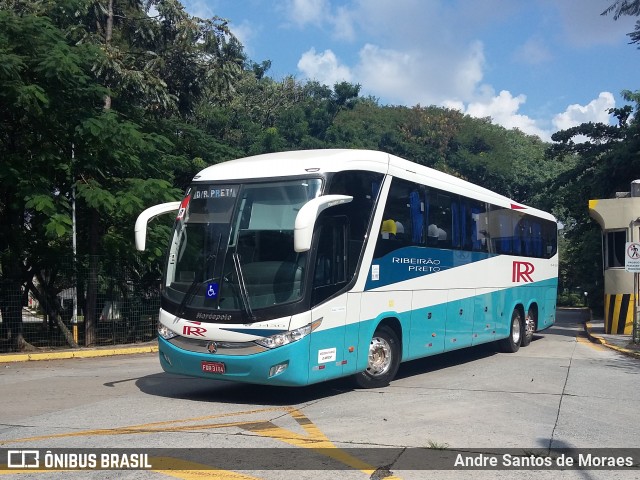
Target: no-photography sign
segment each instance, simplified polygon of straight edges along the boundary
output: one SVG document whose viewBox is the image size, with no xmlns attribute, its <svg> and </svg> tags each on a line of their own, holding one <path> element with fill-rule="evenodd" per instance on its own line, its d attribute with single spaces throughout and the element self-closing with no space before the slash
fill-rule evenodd
<svg viewBox="0 0 640 480">
<path fill-rule="evenodd" d="M 625 270 L 629 272 L 636 273 L 640 273 L 640 242 L 627 242 L 625 245 Z"/>
</svg>

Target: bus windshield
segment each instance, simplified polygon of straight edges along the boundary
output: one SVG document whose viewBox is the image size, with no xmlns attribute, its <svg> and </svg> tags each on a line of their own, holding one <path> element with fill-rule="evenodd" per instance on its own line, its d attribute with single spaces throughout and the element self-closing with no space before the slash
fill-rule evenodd
<svg viewBox="0 0 640 480">
<path fill-rule="evenodd" d="M 250 318 L 253 310 L 294 302 L 301 298 L 303 291 L 303 274 L 307 257 L 307 253 L 296 253 L 293 246 L 294 224 L 298 212 L 303 205 L 320 194 L 322 181 L 319 177 L 295 180 L 242 184 L 194 184 L 188 190 L 181 204 L 176 221 L 166 267 L 163 291 L 165 298 L 177 307 L 176 315 L 180 315 L 187 309 L 226 311 L 243 311 Z"/>
</svg>

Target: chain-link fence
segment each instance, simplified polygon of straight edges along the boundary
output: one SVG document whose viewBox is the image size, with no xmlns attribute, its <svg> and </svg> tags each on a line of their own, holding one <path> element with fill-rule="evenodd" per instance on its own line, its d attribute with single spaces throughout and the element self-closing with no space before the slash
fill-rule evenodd
<svg viewBox="0 0 640 480">
<path fill-rule="evenodd" d="M 16 289 L 4 288 L 0 298 L 0 353 L 126 344 L 152 341 L 155 337 L 160 301 L 159 289 L 160 275 L 158 266 L 143 265 L 137 258 L 125 265 L 110 258 L 92 258 L 50 262 L 53 267 L 26 272 Z"/>
</svg>

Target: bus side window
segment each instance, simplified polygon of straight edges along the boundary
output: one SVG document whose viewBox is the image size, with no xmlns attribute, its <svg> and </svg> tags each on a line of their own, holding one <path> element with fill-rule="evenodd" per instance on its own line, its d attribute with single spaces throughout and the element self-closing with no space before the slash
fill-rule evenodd
<svg viewBox="0 0 640 480">
<path fill-rule="evenodd" d="M 542 226 L 542 244 L 543 242 L 542 255 L 540 255 L 544 258 L 549 258 L 553 257 L 556 253 L 558 248 L 557 241 L 557 232 L 558 226 L 556 222 L 545 220 L 541 220 Z"/>
<path fill-rule="evenodd" d="M 494 253 L 510 255 L 513 253 L 513 237 L 514 231 L 512 221 L 511 211 L 505 208 L 491 205 L 489 219 L 489 232 L 491 243 L 489 252 Z"/>
<path fill-rule="evenodd" d="M 423 188 L 417 184 L 399 179 L 393 178 L 384 211 L 382 223 L 379 227 L 379 232 L 374 257 L 379 258 L 399 248 L 415 245 L 424 245 L 424 234 L 425 208 Z"/>
<path fill-rule="evenodd" d="M 410 223 L 411 240 L 413 244 L 422 245 L 424 244 L 425 209 L 424 196 L 419 188 L 413 189 L 409 195 Z"/>
<path fill-rule="evenodd" d="M 451 248 L 452 244 L 453 223 L 454 219 L 452 213 L 452 195 L 436 189 L 430 189 L 429 194 L 427 228 L 427 245 L 439 248 Z"/>
<path fill-rule="evenodd" d="M 373 213 L 373 209 L 384 174 L 361 171 L 345 171 L 336 173 L 329 181 L 327 194 L 342 194 L 352 196 L 354 200 L 345 204 L 332 207 L 331 211 L 333 215 L 345 215 L 348 221 L 348 241 L 347 256 L 349 260 L 347 267 L 347 276 L 350 280 L 355 275 L 360 258 L 363 253 L 364 247 Z"/>
<path fill-rule="evenodd" d="M 464 249 L 479 252 L 488 252 L 487 231 L 487 225 L 486 204 L 475 200 L 467 199 L 467 207 L 464 221 L 466 222 L 466 234 L 464 242 Z"/>
<path fill-rule="evenodd" d="M 511 213 L 513 229 L 512 240 L 512 253 L 515 255 L 527 255 L 527 239 L 529 231 L 527 230 L 523 215 L 513 211 Z"/>
</svg>

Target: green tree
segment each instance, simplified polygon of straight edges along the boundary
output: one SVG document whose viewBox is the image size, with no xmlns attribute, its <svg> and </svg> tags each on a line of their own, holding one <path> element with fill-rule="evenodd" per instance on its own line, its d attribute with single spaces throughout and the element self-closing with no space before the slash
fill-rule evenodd
<svg viewBox="0 0 640 480">
<path fill-rule="evenodd" d="M 214 145 L 209 157 L 223 151 L 216 162 L 234 155 L 192 125 L 195 108 L 205 95 L 226 96 L 244 59 L 241 46 L 221 19 L 204 20 L 186 15 L 179 1 L 159 0 L 144 3 L 133 0 L 71 0 L 55 1 L 1 1 L 2 29 L 0 33 L 1 147 L 8 169 L 2 171 L 2 198 L 0 206 L 4 226 L 2 275 L 5 297 L 17 297 L 30 274 L 43 269 L 29 263 L 45 255 L 34 255 L 35 246 L 62 249 L 71 243 L 71 196 L 77 193 L 79 254 L 90 255 L 89 279 L 85 304 L 85 344 L 94 344 L 99 273 L 98 254 L 118 252 L 102 263 L 116 260 L 136 263 L 132 255 L 132 227 L 136 216 L 145 206 L 178 198 L 186 180 L 204 165 L 202 149 Z M 19 302 L 2 301 L 4 306 L 14 309 L 7 316 L 17 348 L 21 348 L 19 310 Z M 153 5 L 160 14 L 150 18 L 146 9 Z"/>
<path fill-rule="evenodd" d="M 97 46 L 105 53 L 94 66 L 97 81 L 109 87 L 109 95 L 105 96 L 104 114 L 80 130 L 83 146 L 77 145 L 76 177 L 79 201 L 85 206 L 86 231 L 90 259 L 85 318 L 85 343 L 92 344 L 95 340 L 95 316 L 97 312 L 98 254 L 103 252 L 104 232 L 117 230 L 115 222 L 121 219 L 114 211 L 126 212 L 131 224 L 143 206 L 137 187 L 141 180 L 150 177 L 159 180 L 149 185 L 154 187 L 151 203 L 170 197 L 177 198 L 179 194 L 171 188 L 176 178 L 191 176 L 202 166 L 199 155 L 187 157 L 188 151 L 179 151 L 176 147 L 188 145 L 183 139 L 177 145 L 166 140 L 188 138 L 195 129 L 188 123 L 194 114 L 196 105 L 206 95 L 227 95 L 244 60 L 241 46 L 221 18 L 202 19 L 188 15 L 181 4 L 174 0 L 156 0 L 145 2 L 124 0 L 109 0 L 105 2 L 90 2 L 84 23 L 85 29 L 84 40 Z M 148 10 L 153 5 L 157 11 L 156 17 L 148 17 Z M 159 126 L 174 128 L 163 131 Z M 135 262 L 130 253 L 129 260 Z"/>
<path fill-rule="evenodd" d="M 615 21 L 623 15 L 630 16 L 640 16 L 640 0 L 617 0 L 604 11 L 601 15 L 607 15 L 613 12 L 613 17 Z M 628 33 L 628 35 L 631 39 L 631 43 L 640 43 L 640 21 L 637 21 L 633 32 Z"/>
<path fill-rule="evenodd" d="M 581 285 L 597 303 L 595 307 L 601 307 L 602 300 L 600 227 L 588 217 L 588 199 L 610 198 L 618 191 L 628 191 L 631 181 L 637 179 L 640 169 L 640 92 L 623 91 L 623 96 L 626 101 L 635 103 L 635 106 L 628 105 L 610 110 L 610 114 L 617 120 L 616 124 L 587 123 L 555 133 L 552 138 L 556 143 L 549 148 L 548 154 L 558 162 L 566 164 L 568 168 L 550 183 L 548 194 L 554 201 L 554 208 L 565 227 L 564 233 L 570 246 L 563 256 L 562 262 L 568 274 L 566 284 L 568 288 Z"/>
<path fill-rule="evenodd" d="M 51 20 L 38 14 L 38 3 L 15 2 L 15 10 L 9 9 L 7 3 L 2 3 L 0 13 L 0 155 L 3 159 L 3 167 L 0 171 L 0 214 L 2 222 L 0 252 L 2 283 L 2 316 L 8 327 L 14 348 L 20 349 L 26 346 L 22 335 L 21 294 L 30 270 L 39 268 L 32 263 L 46 252 L 58 252 L 61 246 L 56 240 L 71 228 L 69 193 L 71 187 L 70 168 L 74 132 L 76 127 L 99 112 L 105 90 L 91 80 L 90 63 L 99 53 L 89 45 L 69 45 L 64 32 L 53 25 Z"/>
<path fill-rule="evenodd" d="M 418 105 L 411 110 L 411 114 L 405 124 L 400 127 L 407 140 L 421 146 L 426 147 L 427 156 L 419 162 L 439 169 L 448 173 L 453 173 L 448 164 L 448 157 L 453 142 L 460 129 L 463 118 L 463 114 L 457 110 L 434 107 L 422 107 Z"/>
<path fill-rule="evenodd" d="M 492 124 L 489 118 L 481 119 L 464 116 L 459 131 L 453 140 L 449 164 L 461 176 L 487 188 L 526 204 L 544 209 L 546 195 L 542 194 L 548 182 L 561 170 L 562 166 L 545 156 L 546 143 L 536 136 L 527 135 L 516 129 L 508 130 L 501 126 Z"/>
</svg>

